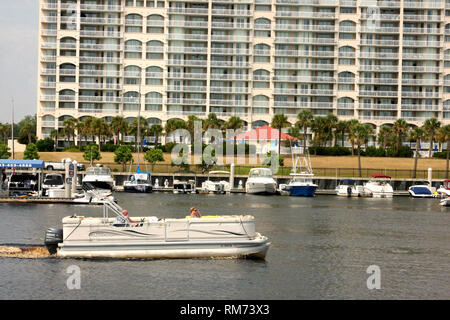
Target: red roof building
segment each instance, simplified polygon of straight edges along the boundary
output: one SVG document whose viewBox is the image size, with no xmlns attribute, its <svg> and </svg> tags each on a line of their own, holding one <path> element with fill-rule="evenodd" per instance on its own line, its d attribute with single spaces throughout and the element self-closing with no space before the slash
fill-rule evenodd
<svg viewBox="0 0 450 320">
<path fill-rule="evenodd" d="M 279 130 L 273 128 L 267 125 L 254 129 L 244 133 L 239 134 L 235 137 L 236 141 L 245 140 L 256 140 L 260 141 L 269 140 L 274 140 L 278 141 L 279 137 Z M 281 140 L 298 140 L 298 139 L 289 135 L 285 133 L 281 132 Z"/>
</svg>

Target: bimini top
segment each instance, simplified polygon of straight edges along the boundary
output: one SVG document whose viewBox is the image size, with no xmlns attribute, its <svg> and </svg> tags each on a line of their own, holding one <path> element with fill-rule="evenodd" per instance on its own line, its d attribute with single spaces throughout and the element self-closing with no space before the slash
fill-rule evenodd
<svg viewBox="0 0 450 320">
<path fill-rule="evenodd" d="M 353 179 L 340 179 L 340 183 L 344 183 L 346 182 L 353 183 L 357 181 Z"/>
<path fill-rule="evenodd" d="M 384 178 L 391 179 L 391 177 L 386 175 L 380 174 L 371 174 L 370 176 L 373 178 Z"/>
<path fill-rule="evenodd" d="M 9 168 L 26 169 L 35 168 L 40 169 L 44 168 L 44 161 L 42 160 L 20 160 L 4 159 L 0 159 L 0 168 Z"/>
</svg>

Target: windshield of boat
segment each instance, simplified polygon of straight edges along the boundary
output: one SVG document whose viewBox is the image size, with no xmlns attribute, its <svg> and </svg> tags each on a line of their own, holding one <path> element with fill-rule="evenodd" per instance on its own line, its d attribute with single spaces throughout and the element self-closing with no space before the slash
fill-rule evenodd
<svg viewBox="0 0 450 320">
<path fill-rule="evenodd" d="M 91 167 L 86 170 L 86 175 L 111 175 L 110 169 L 105 167 L 101 167 L 95 168 L 96 167 Z"/>
<path fill-rule="evenodd" d="M 260 168 L 258 169 L 252 169 L 249 176 L 252 177 L 272 177 L 272 173 L 270 169 Z"/>
<path fill-rule="evenodd" d="M 44 181 L 44 184 L 51 185 L 62 185 L 64 183 L 61 175 L 47 175 Z"/>
<path fill-rule="evenodd" d="M 11 176 L 10 181 L 11 182 L 27 182 L 31 180 L 37 180 L 37 179 L 36 175 L 30 174 L 15 174 Z"/>
</svg>

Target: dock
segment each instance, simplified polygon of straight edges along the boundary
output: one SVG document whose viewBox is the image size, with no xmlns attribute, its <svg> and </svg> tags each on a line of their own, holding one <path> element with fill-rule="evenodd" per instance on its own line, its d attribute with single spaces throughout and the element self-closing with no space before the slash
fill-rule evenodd
<svg viewBox="0 0 450 320">
<path fill-rule="evenodd" d="M 79 203 L 72 201 L 76 198 L 57 198 L 37 197 L 0 197 L 0 203 L 7 203 L 24 204 L 28 204 L 32 203 L 37 204 L 64 204 L 77 205 L 75 204 L 82 205 L 97 205 L 99 204 L 91 203 Z"/>
</svg>

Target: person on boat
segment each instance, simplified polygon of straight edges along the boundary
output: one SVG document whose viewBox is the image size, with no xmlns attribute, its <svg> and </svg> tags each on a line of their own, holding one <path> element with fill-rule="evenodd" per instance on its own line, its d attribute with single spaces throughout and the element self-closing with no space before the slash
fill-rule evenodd
<svg viewBox="0 0 450 320">
<path fill-rule="evenodd" d="M 191 212 L 190 217 L 193 218 L 201 218 L 201 214 L 199 210 L 197 208 L 193 207 L 190 210 L 190 214 Z"/>
<path fill-rule="evenodd" d="M 120 225 L 132 223 L 138 223 L 138 221 L 135 221 L 131 219 L 128 215 L 128 212 L 125 208 L 122 212 L 122 216 L 117 216 L 115 221 L 114 224 L 115 225 Z"/>
</svg>

